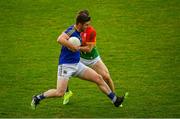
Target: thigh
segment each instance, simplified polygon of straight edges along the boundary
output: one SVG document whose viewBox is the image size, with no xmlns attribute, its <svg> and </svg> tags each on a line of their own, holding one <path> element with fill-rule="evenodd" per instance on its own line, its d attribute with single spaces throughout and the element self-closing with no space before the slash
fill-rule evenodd
<svg viewBox="0 0 180 119">
<path fill-rule="evenodd" d="M 80 78 L 84 80 L 90 81 L 93 82 L 98 83 L 101 78 L 102 77 L 98 74 L 92 69 L 88 67 L 87 67 L 82 74 L 78 76 Z"/>
<path fill-rule="evenodd" d="M 57 79 L 57 90 L 59 93 L 63 93 L 63 95 L 66 91 L 69 79 L 64 77 L 59 77 L 61 78 Z"/>
<path fill-rule="evenodd" d="M 57 85 L 57 89 L 58 93 L 63 93 L 64 94 L 67 88 L 69 78 L 76 72 L 76 65 L 74 64 L 61 64 L 63 65 L 59 65 L 58 68 L 58 72 Z"/>
<path fill-rule="evenodd" d="M 104 63 L 103 64 L 102 60 L 99 60 L 99 61 L 95 63 L 92 67 L 92 69 L 94 69 L 98 74 L 102 75 L 104 73 L 109 73 L 108 69 Z"/>
</svg>

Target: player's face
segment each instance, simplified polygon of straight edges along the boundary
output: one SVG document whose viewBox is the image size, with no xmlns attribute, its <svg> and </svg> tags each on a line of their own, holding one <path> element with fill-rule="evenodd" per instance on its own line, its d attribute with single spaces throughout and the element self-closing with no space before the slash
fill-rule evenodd
<svg viewBox="0 0 180 119">
<path fill-rule="evenodd" d="M 86 28 L 90 25 L 90 21 L 87 22 L 83 23 L 85 24 L 81 24 L 81 30 L 82 32 L 86 30 Z"/>
</svg>

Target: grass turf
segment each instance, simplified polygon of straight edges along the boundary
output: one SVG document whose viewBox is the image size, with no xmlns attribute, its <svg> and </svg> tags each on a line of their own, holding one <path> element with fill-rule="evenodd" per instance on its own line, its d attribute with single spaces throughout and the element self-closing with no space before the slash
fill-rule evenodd
<svg viewBox="0 0 180 119">
<path fill-rule="evenodd" d="M 180 44 L 179 40 L 180 16 L 180 0 L 114 0 L 110 1 L 106 0 L 71 0 L 67 1 L 57 0 L 18 0 L 14 1 L 8 0 L 0 0 L 0 83 L 1 87 L 0 94 L 0 117 L 82 117 L 107 117 L 111 118 L 130 117 L 180 117 L 180 95 L 179 80 L 180 76 L 179 59 Z M 97 45 L 103 60 L 108 67 L 115 84 L 116 91 L 119 95 L 128 90 L 129 96 L 125 102 L 123 108 L 115 108 L 110 102 L 107 97 L 100 92 L 94 84 L 74 78 L 70 79 L 70 87 L 74 94 L 70 101 L 69 105 L 63 106 L 62 99 L 51 99 L 43 101 L 36 111 L 30 109 L 31 96 L 51 88 L 54 88 L 56 84 L 56 76 L 58 60 L 60 48 L 56 41 L 59 34 L 69 26 L 73 24 L 76 13 L 82 9 L 88 9 L 92 17 L 92 25 L 97 29 Z"/>
</svg>

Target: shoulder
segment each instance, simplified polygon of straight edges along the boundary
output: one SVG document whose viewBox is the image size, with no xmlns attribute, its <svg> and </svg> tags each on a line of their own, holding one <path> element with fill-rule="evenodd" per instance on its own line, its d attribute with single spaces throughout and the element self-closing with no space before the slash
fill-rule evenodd
<svg viewBox="0 0 180 119">
<path fill-rule="evenodd" d="M 70 36 L 76 31 L 74 27 L 74 25 L 71 26 L 64 31 L 64 33 L 65 33 L 69 36 Z"/>
<path fill-rule="evenodd" d="M 85 32 L 90 35 L 91 34 L 96 34 L 96 30 L 91 26 L 89 26 L 86 30 Z"/>
<path fill-rule="evenodd" d="M 96 32 L 96 30 L 91 26 L 90 25 L 87 29 L 87 30 L 92 32 Z"/>
</svg>

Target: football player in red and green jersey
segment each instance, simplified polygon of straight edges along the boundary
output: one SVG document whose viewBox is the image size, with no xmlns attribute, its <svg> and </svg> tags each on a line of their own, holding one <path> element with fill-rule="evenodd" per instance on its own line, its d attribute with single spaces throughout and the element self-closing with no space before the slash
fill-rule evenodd
<svg viewBox="0 0 180 119">
<path fill-rule="evenodd" d="M 104 80 L 109 86 L 113 92 L 115 91 L 114 86 L 114 84 L 111 78 L 108 70 L 106 66 L 101 59 L 98 51 L 96 47 L 96 33 L 95 29 L 91 26 L 88 26 L 88 27 L 85 31 L 81 33 L 82 43 L 83 46 L 87 46 L 85 47 L 81 47 L 81 56 L 80 61 L 87 66 L 91 67 L 93 69 L 99 74 L 103 77 Z"/>
</svg>

